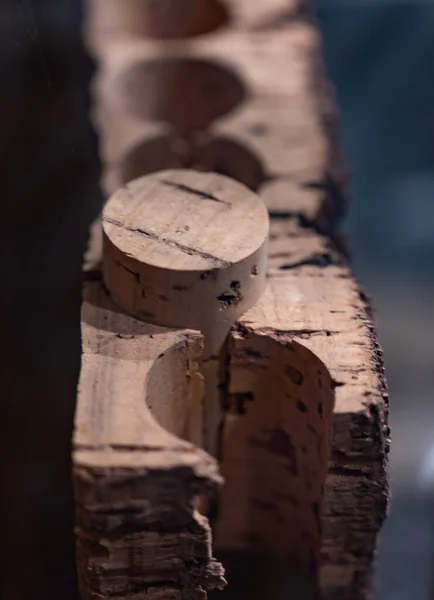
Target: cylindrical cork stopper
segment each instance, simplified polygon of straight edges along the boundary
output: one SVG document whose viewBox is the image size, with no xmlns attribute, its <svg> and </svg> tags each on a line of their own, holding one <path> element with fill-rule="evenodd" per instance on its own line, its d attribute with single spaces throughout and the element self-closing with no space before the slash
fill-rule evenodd
<svg viewBox="0 0 434 600">
<path fill-rule="evenodd" d="M 265 284 L 269 223 L 267 210 L 259 198 L 245 186 L 221 175 L 184 170 L 171 170 L 156 173 L 133 181 L 113 195 L 105 207 L 103 215 L 104 243 L 104 281 L 114 301 L 126 312 L 144 321 L 163 326 L 197 329 L 203 333 L 205 340 L 205 355 L 210 356 L 218 352 L 232 324 L 259 299 Z"/>
</svg>

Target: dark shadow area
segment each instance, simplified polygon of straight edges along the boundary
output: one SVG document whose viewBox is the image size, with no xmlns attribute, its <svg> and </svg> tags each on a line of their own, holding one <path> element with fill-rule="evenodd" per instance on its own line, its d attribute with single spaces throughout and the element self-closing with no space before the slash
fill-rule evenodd
<svg viewBox="0 0 434 600">
<path fill-rule="evenodd" d="M 99 169 L 95 137 L 87 118 L 89 104 L 88 85 L 94 67 L 83 49 L 80 37 L 81 17 L 80 3 L 67 0 L 10 1 L 2 3 L 0 23 L 0 149 L 2 169 L 2 213 L 0 239 L 0 262 L 2 266 L 2 282 L 0 298 L 0 333 L 2 342 L 0 364 L 0 469 L 2 476 L 0 495 L 0 552 L 2 559 L 0 578 L 0 597 L 4 600 L 77 599 L 70 462 L 76 384 L 80 365 L 80 312 L 82 256 L 85 249 L 89 224 L 95 218 L 102 201 L 98 187 Z"/>
<path fill-rule="evenodd" d="M 216 552 L 216 558 L 225 566 L 225 577 L 230 584 L 222 591 L 214 591 L 208 594 L 209 600 L 240 600 L 244 598 L 251 600 L 317 600 L 313 578 L 309 580 L 302 578 L 298 569 L 294 564 L 294 557 L 256 553 L 252 551 L 235 551 L 231 552 Z"/>
<path fill-rule="evenodd" d="M 224 3 L 219 0 L 159 0 L 100 0 L 95 2 L 93 7 L 96 17 L 96 34 L 101 36 L 110 35 L 114 37 L 127 35 L 139 38 L 150 38 L 162 40 L 185 39 L 211 33 L 228 24 L 230 20 L 230 14 Z"/>
</svg>

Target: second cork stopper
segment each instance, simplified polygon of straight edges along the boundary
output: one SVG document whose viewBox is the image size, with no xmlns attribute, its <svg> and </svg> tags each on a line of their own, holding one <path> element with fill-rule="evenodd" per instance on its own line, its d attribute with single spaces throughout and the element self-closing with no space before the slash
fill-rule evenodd
<svg viewBox="0 0 434 600">
<path fill-rule="evenodd" d="M 162 326 L 189 328 L 201 331 L 205 339 L 205 354 L 209 356 L 218 351 L 233 323 L 259 299 L 265 284 L 269 223 L 267 210 L 259 198 L 245 186 L 221 175 L 184 170 L 171 170 L 156 173 L 133 181 L 113 195 L 106 205 L 103 215 L 104 243 L 104 282 L 114 301 L 126 312 L 144 321 Z"/>
</svg>

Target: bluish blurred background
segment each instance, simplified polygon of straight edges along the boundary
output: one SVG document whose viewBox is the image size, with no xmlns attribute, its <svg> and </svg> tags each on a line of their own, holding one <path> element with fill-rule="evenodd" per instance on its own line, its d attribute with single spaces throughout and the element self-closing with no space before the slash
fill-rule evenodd
<svg viewBox="0 0 434 600">
<path fill-rule="evenodd" d="M 351 236 L 354 271 L 374 300 L 381 342 L 384 350 L 391 402 L 390 420 L 392 429 L 391 476 L 392 501 L 390 514 L 382 533 L 375 600 L 432 600 L 431 568 L 434 564 L 432 533 L 434 529 L 434 476 L 431 491 L 429 483 L 420 473 L 427 451 L 434 442 L 434 370 L 433 366 L 434 314 L 434 0 L 315 0 L 317 14 L 322 30 L 327 71 L 335 86 L 341 115 L 341 136 L 351 173 L 352 201 L 347 227 Z"/>
</svg>

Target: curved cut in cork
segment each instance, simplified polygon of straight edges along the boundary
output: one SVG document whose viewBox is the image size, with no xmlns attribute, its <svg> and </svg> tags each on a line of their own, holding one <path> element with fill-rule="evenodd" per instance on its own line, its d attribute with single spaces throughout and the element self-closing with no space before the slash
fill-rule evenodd
<svg viewBox="0 0 434 600">
<path fill-rule="evenodd" d="M 238 75 L 225 65 L 214 61 L 176 56 L 137 61 L 124 64 L 113 83 L 113 93 L 119 98 L 121 109 L 146 120 L 169 123 L 182 135 L 188 136 L 194 131 L 205 130 L 212 121 L 230 112 L 246 99 L 246 90 Z"/>
<path fill-rule="evenodd" d="M 177 148 L 176 139 L 172 136 L 166 135 L 140 141 L 127 151 L 119 167 L 119 178 L 122 185 L 148 174 L 161 170 L 176 168 L 190 168 L 200 171 L 217 173 L 231 178 L 245 185 L 253 191 L 257 191 L 266 177 L 261 162 L 246 146 L 231 138 L 207 136 L 206 139 L 195 142 L 193 149 L 185 148 Z"/>
<path fill-rule="evenodd" d="M 82 313 L 83 356 L 75 421 L 73 468 L 76 511 L 77 563 L 82 600 L 152 597 L 157 589 L 163 598 L 184 598 L 203 600 L 205 590 L 224 587 L 223 568 L 212 558 L 210 529 L 206 519 L 197 512 L 198 497 L 206 494 L 221 483 L 216 462 L 201 449 L 203 389 L 202 378 L 197 369 L 203 340 L 197 332 L 165 329 L 141 322 L 121 313 L 98 281 L 85 285 Z"/>
<path fill-rule="evenodd" d="M 207 34 L 228 24 L 230 17 L 228 10 L 220 0 L 94 0 L 91 7 L 95 13 L 95 26 L 98 30 L 95 35 L 110 36 L 127 36 L 143 38 L 164 39 L 178 39 L 189 38 Z"/>
<path fill-rule="evenodd" d="M 85 453 L 89 449 L 104 449 L 108 445 L 114 448 L 147 446 L 151 448 L 163 444 L 168 447 L 189 447 L 181 439 L 201 446 L 201 406 L 203 394 L 203 382 L 196 366 L 203 349 L 203 342 L 199 333 L 182 330 L 169 330 L 139 321 L 119 311 L 100 283 L 89 284 L 85 288 L 82 312 L 83 361 L 79 389 L 81 398 L 93 397 L 92 403 L 81 402 L 76 417 L 75 447 L 77 452 Z M 103 422 L 98 422 L 103 412 L 107 416 Z M 166 402 L 157 402 L 159 397 L 166 398 Z M 106 377 L 100 377 L 106 368 Z M 137 418 L 131 419 L 132 413 Z"/>
<path fill-rule="evenodd" d="M 287 335 L 269 331 L 258 333 L 239 325 L 230 335 L 229 354 L 230 377 L 222 429 L 220 468 L 225 483 L 221 493 L 219 516 L 215 525 L 215 546 L 218 557 L 227 567 L 230 586 L 221 598 L 237 598 L 240 593 L 253 598 L 281 598 L 292 592 L 296 598 L 316 598 L 318 590 L 322 511 L 325 482 L 327 477 L 334 394 L 332 380 L 328 370 L 315 354 Z M 262 574 L 261 578 L 251 578 L 251 570 L 255 563 Z"/>
</svg>

